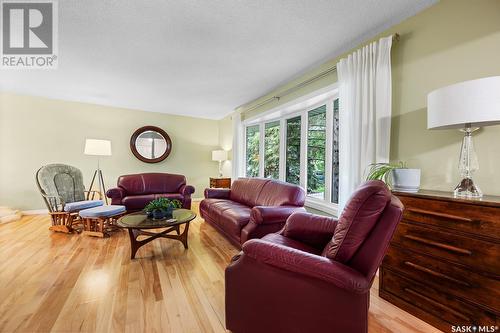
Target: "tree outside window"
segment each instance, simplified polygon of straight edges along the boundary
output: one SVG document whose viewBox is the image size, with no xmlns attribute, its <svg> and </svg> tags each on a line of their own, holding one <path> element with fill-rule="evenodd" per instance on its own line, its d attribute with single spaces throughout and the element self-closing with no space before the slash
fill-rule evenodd
<svg viewBox="0 0 500 333">
<path fill-rule="evenodd" d="M 308 126 L 307 149 L 307 192 L 310 196 L 321 199 L 324 199 L 325 193 L 325 156 L 326 134 L 326 104 L 308 112 Z"/>
<path fill-rule="evenodd" d="M 286 121 L 286 181 L 293 184 L 300 185 L 300 161 L 301 151 L 300 147 L 301 143 L 301 117 L 297 116 Z"/>
<path fill-rule="evenodd" d="M 255 126 L 250 126 L 246 128 L 246 177 L 258 177 L 259 173 L 259 154 L 260 132 L 259 125 L 253 125 Z"/>
<path fill-rule="evenodd" d="M 268 178 L 279 179 L 279 168 L 280 146 L 280 121 L 273 121 L 275 122 L 266 123 L 264 131 L 264 177 Z"/>
</svg>

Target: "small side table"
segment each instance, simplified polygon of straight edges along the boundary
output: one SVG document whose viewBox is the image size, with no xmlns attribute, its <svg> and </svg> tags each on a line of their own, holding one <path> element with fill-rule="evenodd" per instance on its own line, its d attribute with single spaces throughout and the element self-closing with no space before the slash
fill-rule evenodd
<svg viewBox="0 0 500 333">
<path fill-rule="evenodd" d="M 210 177 L 210 188 L 231 188 L 231 178 L 214 178 Z"/>
</svg>

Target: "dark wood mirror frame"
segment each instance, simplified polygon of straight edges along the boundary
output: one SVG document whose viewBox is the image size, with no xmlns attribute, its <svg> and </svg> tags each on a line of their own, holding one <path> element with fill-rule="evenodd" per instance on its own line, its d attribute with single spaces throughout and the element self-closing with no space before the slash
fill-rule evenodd
<svg viewBox="0 0 500 333">
<path fill-rule="evenodd" d="M 136 130 L 132 135 L 130 141 L 130 148 L 135 157 L 140 160 L 147 163 L 157 163 L 162 161 L 168 157 L 172 149 L 172 143 L 170 138 L 166 132 L 162 129 L 158 127 L 154 126 L 145 126 Z M 166 150 L 162 155 L 158 157 L 153 159 L 147 158 L 141 155 L 137 150 L 136 145 L 135 147 L 136 140 L 141 134 L 146 131 L 154 131 L 158 133 L 165 138 L 166 144 Z"/>
</svg>

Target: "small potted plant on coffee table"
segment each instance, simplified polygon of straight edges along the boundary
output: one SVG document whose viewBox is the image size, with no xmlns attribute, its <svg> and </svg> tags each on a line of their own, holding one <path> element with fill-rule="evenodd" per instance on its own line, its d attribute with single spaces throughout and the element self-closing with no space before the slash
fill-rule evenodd
<svg viewBox="0 0 500 333">
<path fill-rule="evenodd" d="M 158 219 L 162 219 L 166 217 L 172 217 L 172 211 L 177 208 L 181 208 L 182 204 L 179 200 L 175 199 L 161 198 L 157 198 L 159 199 L 152 200 L 144 209 L 149 218 Z"/>
</svg>

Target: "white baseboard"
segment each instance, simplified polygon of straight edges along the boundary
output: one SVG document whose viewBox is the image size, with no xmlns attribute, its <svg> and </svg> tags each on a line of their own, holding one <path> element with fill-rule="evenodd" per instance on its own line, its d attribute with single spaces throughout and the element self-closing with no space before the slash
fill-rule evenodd
<svg viewBox="0 0 500 333">
<path fill-rule="evenodd" d="M 21 211 L 22 215 L 41 215 L 48 214 L 48 209 L 37 209 L 35 210 L 29 210 Z"/>
<path fill-rule="evenodd" d="M 205 198 L 201 197 L 198 197 L 200 198 L 193 198 L 191 199 L 193 203 L 194 202 L 199 202 L 203 200 Z"/>
</svg>

